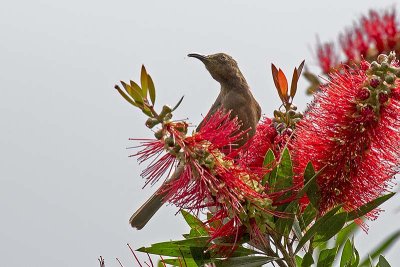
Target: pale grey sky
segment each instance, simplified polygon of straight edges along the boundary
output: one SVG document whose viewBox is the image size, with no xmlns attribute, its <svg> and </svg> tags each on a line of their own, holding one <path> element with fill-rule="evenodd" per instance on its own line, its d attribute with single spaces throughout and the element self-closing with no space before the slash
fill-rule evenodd
<svg viewBox="0 0 400 267">
<path fill-rule="evenodd" d="M 189 52 L 207 53 L 224 52 L 231 54 L 238 62 L 265 114 L 270 115 L 279 104 L 270 73 L 271 61 L 288 73 L 304 59 L 309 67 L 315 70 L 316 62 L 309 48 L 314 47 L 317 32 L 322 40 L 331 40 L 370 8 L 384 8 L 393 6 L 394 0 L 320 1 L 239 1 L 235 0 L 211 1 L 106 1 L 4 0 L 0 12 L 0 81 L 1 85 L 0 112 L 1 133 L 0 137 L 0 265 L 9 267 L 24 266 L 98 266 L 97 257 L 101 255 L 106 259 L 107 267 L 119 266 L 114 257 L 119 257 L 126 267 L 136 266 L 126 246 L 128 242 L 135 248 L 156 242 L 179 238 L 187 230 L 180 216 L 175 217 L 176 207 L 164 207 L 149 225 L 141 231 L 132 230 L 128 224 L 129 216 L 156 188 L 141 189 L 143 183 L 138 174 L 143 167 L 127 155 L 134 152 L 124 149 L 135 144 L 128 137 L 152 137 L 151 133 L 143 125 L 145 116 L 129 105 L 114 91 L 113 86 L 118 80 L 138 79 L 141 63 L 145 64 L 156 84 L 159 104 L 174 104 L 183 94 L 186 98 L 176 113 L 176 118 L 189 118 L 192 123 L 199 122 L 218 93 L 218 84 L 212 80 L 200 62 L 186 57 Z M 385 207 L 386 211 L 377 221 L 370 223 L 369 234 L 359 233 L 355 243 L 363 256 L 378 241 L 399 228 L 399 197 L 395 196 Z M 399 243 L 386 256 L 394 266 L 400 266 Z M 302 109 L 310 99 L 299 88 L 297 103 Z M 302 79 L 300 88 L 305 88 L 308 84 Z"/>
</svg>

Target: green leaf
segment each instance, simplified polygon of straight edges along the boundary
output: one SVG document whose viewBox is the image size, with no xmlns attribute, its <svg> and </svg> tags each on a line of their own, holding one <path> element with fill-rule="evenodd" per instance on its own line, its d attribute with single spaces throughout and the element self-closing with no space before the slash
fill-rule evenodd
<svg viewBox="0 0 400 267">
<path fill-rule="evenodd" d="M 353 243 L 348 239 L 345 244 L 342 253 L 342 255 L 340 263 L 340 267 L 357 267 L 359 263 L 360 259 L 359 254 Z"/>
<path fill-rule="evenodd" d="M 304 256 L 302 262 L 301 267 L 307 267 L 311 266 L 314 262 L 312 254 L 311 255 L 308 251 Z"/>
<path fill-rule="evenodd" d="M 143 99 L 141 95 L 130 85 L 125 83 L 126 82 L 121 81 L 121 83 L 128 94 L 139 104 L 143 104 Z"/>
<path fill-rule="evenodd" d="M 281 156 L 277 172 L 277 182 L 283 184 L 279 184 L 281 189 L 287 188 L 292 185 L 292 180 L 293 174 L 292 163 L 289 151 L 286 147 Z"/>
<path fill-rule="evenodd" d="M 345 244 L 346 240 L 348 239 L 350 235 L 355 233 L 359 228 L 358 224 L 357 224 L 354 222 L 352 222 L 352 223 L 343 228 L 338 234 L 335 242 L 335 246 L 340 248 L 341 247 Z"/>
<path fill-rule="evenodd" d="M 151 245 L 151 247 L 142 247 L 136 250 L 138 251 L 153 254 L 165 256 L 188 258 L 193 258 L 197 262 L 203 262 L 211 258 L 210 252 L 205 252 L 206 248 L 202 245 L 196 246 L 191 246 L 191 241 L 184 243 L 188 240 L 184 240 L 180 241 L 172 241 L 156 243 Z"/>
<path fill-rule="evenodd" d="M 325 249 L 320 252 L 318 260 L 317 267 L 330 267 L 332 266 L 338 251 L 338 247 L 335 247 L 331 249 Z"/>
<path fill-rule="evenodd" d="M 302 261 L 303 260 L 300 256 L 296 255 L 295 254 L 295 259 L 296 265 L 297 267 L 301 267 Z"/>
<path fill-rule="evenodd" d="M 183 258 L 185 259 L 179 258 L 175 258 L 173 259 L 164 259 L 164 263 L 167 264 L 174 266 L 194 267 L 198 267 L 199 266 L 194 259 L 190 258 Z"/>
<path fill-rule="evenodd" d="M 123 92 L 120 87 L 116 85 L 115 88 L 124 99 L 134 106 L 139 107 L 139 105 L 133 101 L 130 97 Z"/>
<path fill-rule="evenodd" d="M 239 267 L 243 266 L 250 267 L 259 267 L 263 265 L 276 260 L 280 258 L 265 256 L 244 256 L 242 257 L 237 257 L 229 258 L 225 260 L 220 260 L 214 261 L 215 266 L 218 267 Z"/>
<path fill-rule="evenodd" d="M 308 225 L 316 218 L 317 212 L 317 211 L 312 204 L 309 204 L 305 209 L 302 214 L 299 215 L 299 220 L 300 226 L 302 230 L 305 230 Z"/>
<path fill-rule="evenodd" d="M 317 178 L 325 168 L 326 167 L 321 168 L 316 174 L 311 162 L 309 162 L 305 170 L 304 175 L 304 179 L 306 183 L 306 184 L 302 190 L 306 190 L 306 193 L 310 201 L 314 206 L 317 210 L 319 208 L 320 194 L 320 192 L 319 187 L 317 182 Z"/>
<path fill-rule="evenodd" d="M 288 236 L 292 228 L 294 220 L 294 217 L 296 213 L 298 208 L 298 204 L 297 201 L 292 201 L 286 208 L 283 212 L 287 214 L 285 215 L 287 216 L 278 218 L 275 224 L 276 224 L 276 231 L 284 236 Z"/>
<path fill-rule="evenodd" d="M 342 205 L 338 205 L 340 206 L 335 207 L 328 212 L 314 223 L 314 225 L 310 227 L 310 229 L 306 232 L 301 240 L 300 240 L 298 245 L 295 251 L 296 254 L 306 243 L 308 241 L 315 235 L 322 225 L 324 225 L 328 219 L 335 215 L 338 210 L 342 207 Z"/>
<path fill-rule="evenodd" d="M 299 241 L 302 237 L 303 237 L 301 228 L 299 222 L 297 218 L 297 216 L 294 217 L 293 227 L 292 227 L 295 234 Z"/>
<path fill-rule="evenodd" d="M 192 230 L 190 236 L 207 236 L 208 234 L 208 233 L 202 222 L 197 218 L 188 212 L 184 210 L 181 210 L 181 212 L 185 220 Z"/>
<path fill-rule="evenodd" d="M 191 237 L 184 240 L 172 241 L 171 242 L 179 246 L 194 247 L 205 247 L 209 244 L 210 238 L 209 236 L 203 236 L 201 237 Z"/>
<path fill-rule="evenodd" d="M 392 234 L 381 243 L 370 253 L 369 254 L 372 259 L 375 259 L 384 252 L 392 246 L 397 240 L 400 236 L 400 231 L 398 231 Z M 361 263 L 360 266 L 367 266 L 368 264 L 368 259 L 364 259 Z"/>
<path fill-rule="evenodd" d="M 345 223 L 347 218 L 347 214 L 346 212 L 342 212 L 334 215 L 326 220 L 325 223 L 320 226 L 314 238 L 314 242 L 317 243 L 328 241 L 329 239 L 335 235 L 341 230 Z"/>
<path fill-rule="evenodd" d="M 395 193 L 389 193 L 389 194 L 379 197 L 365 204 L 356 210 L 349 212 L 349 214 L 347 220 L 349 221 L 354 220 L 362 216 L 373 210 L 385 202 L 389 199 L 394 196 Z"/>
<path fill-rule="evenodd" d="M 179 106 L 183 100 L 184 96 L 182 96 L 180 100 L 178 102 L 174 107 L 172 110 L 172 112 L 176 110 Z"/>
<path fill-rule="evenodd" d="M 349 239 L 348 239 L 345 244 L 343 249 L 341 258 L 340 263 L 340 267 L 347 267 L 351 266 L 353 261 L 354 261 L 354 248 Z"/>
<path fill-rule="evenodd" d="M 145 65 L 142 65 L 141 72 L 141 84 L 142 92 L 142 96 L 145 100 L 147 98 L 148 86 L 148 77 L 147 72 L 144 66 Z"/>
<path fill-rule="evenodd" d="M 271 171 L 264 176 L 262 181 L 262 185 L 265 185 L 268 181 L 269 189 L 270 187 L 272 192 L 276 181 L 277 168 L 275 166 Z M 276 161 L 276 159 L 272 149 L 269 149 L 266 154 L 264 158 L 263 166 L 268 169 L 273 167 L 275 165 Z"/>
<path fill-rule="evenodd" d="M 156 93 L 154 84 L 152 79 L 150 75 L 147 75 L 148 88 L 149 92 L 150 99 L 153 105 L 155 104 L 156 97 Z"/>
<path fill-rule="evenodd" d="M 391 266 L 387 260 L 381 255 L 380 254 L 379 259 L 378 266 L 381 267 L 391 267 Z"/>
</svg>

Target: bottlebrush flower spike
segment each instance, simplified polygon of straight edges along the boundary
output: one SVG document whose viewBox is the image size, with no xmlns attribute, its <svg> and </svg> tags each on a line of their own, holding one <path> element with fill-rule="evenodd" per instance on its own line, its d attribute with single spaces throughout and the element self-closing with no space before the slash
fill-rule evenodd
<svg viewBox="0 0 400 267">
<path fill-rule="evenodd" d="M 335 52 L 333 43 L 327 43 L 325 44 L 318 44 L 317 49 L 317 57 L 319 61 L 319 64 L 322 69 L 324 73 L 327 73 L 338 64 L 338 56 Z"/>
<path fill-rule="evenodd" d="M 182 140 L 181 145 L 184 154 L 185 166 L 184 170 L 180 178 L 172 182 L 167 190 L 169 191 L 169 201 L 179 207 L 191 210 L 198 210 L 206 206 L 217 206 L 228 212 L 227 214 L 237 214 L 243 210 L 242 203 L 244 199 L 259 198 L 261 195 L 256 189 L 253 184 L 254 174 L 243 168 L 234 164 L 234 159 L 229 154 L 237 154 L 234 144 L 240 140 L 243 133 L 239 132 L 240 126 L 237 119 L 230 119 L 230 113 L 224 114 L 221 110 L 214 113 L 202 127 L 199 132 Z M 221 150 L 227 151 L 228 155 L 221 152 Z"/>
<path fill-rule="evenodd" d="M 363 61 L 360 69 L 353 69 L 345 68 L 330 75 L 330 80 L 315 96 L 314 103 L 310 107 L 303 120 L 298 123 L 292 148 L 295 173 L 302 174 L 310 160 L 317 170 L 326 166 L 317 181 L 320 186 L 320 211 L 325 212 L 336 204 L 343 203 L 346 210 L 353 210 L 374 199 L 384 192 L 390 185 L 390 180 L 398 172 L 400 153 L 400 70 L 395 54 L 391 52 L 390 56 L 380 55 L 376 61 L 371 64 Z M 300 183 L 301 177 L 296 177 Z M 370 214 L 370 219 L 375 216 Z"/>
<path fill-rule="evenodd" d="M 373 60 L 381 53 L 388 53 L 392 51 L 400 52 L 400 32 L 399 21 L 396 21 L 396 12 L 393 8 L 393 10 L 380 13 L 372 10 L 369 12 L 368 16 L 363 16 L 353 28 L 340 35 L 339 40 L 339 44 L 346 58 L 341 60 L 347 64 L 351 62 L 359 63 L 363 58 L 371 62 Z M 332 69 L 340 67 L 339 62 L 339 56 L 334 53 L 335 48 L 333 43 L 317 44 L 317 57 L 319 61 L 319 64 L 324 73 L 328 73 L 332 71 Z"/>
</svg>

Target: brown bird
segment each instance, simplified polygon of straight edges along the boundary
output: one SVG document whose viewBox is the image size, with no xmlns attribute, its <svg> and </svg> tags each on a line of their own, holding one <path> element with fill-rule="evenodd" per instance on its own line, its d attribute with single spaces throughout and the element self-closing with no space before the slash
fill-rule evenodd
<svg viewBox="0 0 400 267">
<path fill-rule="evenodd" d="M 220 83 L 221 87 L 219 95 L 204 119 L 197 128 L 197 132 L 209 118 L 213 114 L 218 110 L 221 109 L 227 112 L 231 111 L 231 117 L 237 117 L 241 123 L 241 131 L 248 131 L 236 145 L 239 147 L 246 143 L 248 139 L 254 135 L 257 124 L 261 116 L 261 108 L 253 96 L 247 83 L 238 66 L 236 61 L 229 55 L 221 53 L 206 56 L 198 54 L 189 54 L 188 56 L 201 60 L 213 78 Z M 178 179 L 183 170 L 183 164 L 180 163 L 172 175 L 130 218 L 130 222 L 131 226 L 138 229 L 142 229 L 163 204 L 167 192 L 162 192 L 165 185 L 169 182 Z"/>
</svg>

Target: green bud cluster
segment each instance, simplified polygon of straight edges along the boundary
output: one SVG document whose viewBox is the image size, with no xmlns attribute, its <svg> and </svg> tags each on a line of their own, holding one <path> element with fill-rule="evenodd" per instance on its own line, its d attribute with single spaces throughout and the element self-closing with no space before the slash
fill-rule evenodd
<svg viewBox="0 0 400 267">
<path fill-rule="evenodd" d="M 389 101 L 391 92 L 396 87 L 396 79 L 400 77 L 400 68 L 393 65 L 396 59 L 396 55 L 394 51 L 388 55 L 382 54 L 378 56 L 376 61 L 373 61 L 366 73 L 368 77 L 365 81 L 362 88 L 360 90 L 356 100 L 358 115 L 362 114 L 363 110 L 372 108 L 375 114 L 375 119 L 378 119 L 381 106 L 387 105 Z"/>
<path fill-rule="evenodd" d="M 278 132 L 278 133 L 282 133 L 288 128 L 294 129 L 296 124 L 303 118 L 303 114 L 302 113 L 297 111 L 297 107 L 295 105 L 291 104 L 290 105 L 285 111 L 275 110 L 274 113 L 273 123 L 275 128 Z"/>
</svg>

